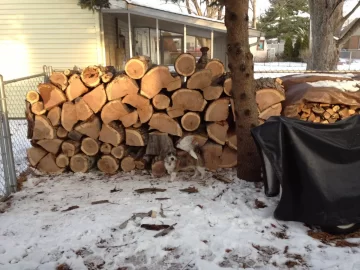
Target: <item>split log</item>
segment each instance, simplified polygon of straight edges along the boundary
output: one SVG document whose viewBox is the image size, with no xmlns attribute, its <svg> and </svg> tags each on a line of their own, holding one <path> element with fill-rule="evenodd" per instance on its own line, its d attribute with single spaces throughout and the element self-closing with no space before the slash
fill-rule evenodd
<svg viewBox="0 0 360 270">
<path fill-rule="evenodd" d="M 44 106 L 43 102 L 39 101 L 37 102 L 36 102 L 31 105 L 31 109 L 32 113 L 34 113 L 36 115 L 44 115 L 46 112 L 45 108 L 44 110 Z"/>
<path fill-rule="evenodd" d="M 217 100 L 216 100 L 211 103 L 210 104 L 206 110 L 204 118 L 205 121 L 217 122 L 218 121 L 223 121 L 227 119 L 229 115 L 229 102 L 230 102 L 229 98 L 221 98 Z"/>
<path fill-rule="evenodd" d="M 104 155 L 98 160 L 97 165 L 98 169 L 103 172 L 109 174 L 114 174 L 119 168 L 119 163 L 117 159 L 112 156 L 108 155 Z"/>
<path fill-rule="evenodd" d="M 350 116 L 349 111 L 349 109 L 348 108 L 344 108 L 340 110 L 339 113 L 339 114 L 343 119 L 348 117 Z"/>
<path fill-rule="evenodd" d="M 274 89 L 261 89 L 256 92 L 256 102 L 260 111 L 261 112 L 268 108 L 285 100 L 285 95 L 284 93 Z"/>
<path fill-rule="evenodd" d="M 201 112 L 205 109 L 207 102 L 199 91 L 187 89 L 180 89 L 175 92 L 172 96 L 172 104 L 173 104 L 172 108 L 181 109 L 184 111 L 188 110 L 190 111 Z"/>
<path fill-rule="evenodd" d="M 32 139 L 33 135 L 34 128 L 35 122 L 35 116 L 31 111 L 31 103 L 28 101 L 26 101 L 26 108 L 25 112 L 27 123 L 27 137 L 28 139 Z"/>
<path fill-rule="evenodd" d="M 62 154 L 59 154 L 56 158 L 56 165 L 61 168 L 67 168 L 65 167 L 69 166 L 70 159 L 66 155 L 61 153 Z"/>
<path fill-rule="evenodd" d="M 101 81 L 104 83 L 109 83 L 112 79 L 114 76 L 115 75 L 111 72 L 108 72 L 104 74 L 101 76 Z"/>
<path fill-rule="evenodd" d="M 26 95 L 26 101 L 27 101 L 31 104 L 32 104 L 39 101 L 40 97 L 38 93 L 36 91 L 32 90 L 30 91 L 28 91 Z"/>
<path fill-rule="evenodd" d="M 183 109 L 181 108 L 168 107 L 167 109 L 167 113 L 170 118 L 176 118 L 184 115 L 185 113 Z"/>
<path fill-rule="evenodd" d="M 206 168 L 211 171 L 216 171 L 221 163 L 222 150 L 222 146 L 208 141 L 202 148 L 202 152 Z"/>
<path fill-rule="evenodd" d="M 39 147 L 31 147 L 26 150 L 27 152 L 27 157 L 31 165 L 31 166 L 36 167 L 36 166 L 40 161 L 43 158 L 48 154 L 45 150 Z"/>
<path fill-rule="evenodd" d="M 39 145 L 48 152 L 49 152 L 56 155 L 58 153 L 63 142 L 63 140 L 59 139 L 46 139 L 44 140 L 40 140 L 36 143 Z"/>
<path fill-rule="evenodd" d="M 166 133 L 156 131 L 154 132 L 149 133 L 149 140 L 146 149 L 146 156 L 156 156 L 160 158 L 160 159 L 164 159 L 168 153 L 172 153 L 176 151 L 175 150 L 171 137 Z"/>
<path fill-rule="evenodd" d="M 197 89 L 202 90 L 211 85 L 212 79 L 212 75 L 211 70 L 207 69 L 203 69 L 194 73 L 187 81 L 187 88 L 190 89 Z"/>
<path fill-rule="evenodd" d="M 133 146 L 143 146 L 147 145 L 148 141 L 148 131 L 145 129 L 139 128 L 141 129 L 126 128 L 125 131 L 126 145 Z"/>
<path fill-rule="evenodd" d="M 171 118 L 166 114 L 162 113 L 154 113 L 152 117 L 149 122 L 149 126 L 152 128 L 156 129 L 159 131 L 171 134 L 172 135 L 181 137 L 182 135 L 182 131 L 181 127 L 177 121 Z"/>
<path fill-rule="evenodd" d="M 68 135 L 68 131 L 66 130 L 61 126 L 57 128 L 57 130 L 56 134 L 58 138 L 63 139 L 67 137 Z"/>
<path fill-rule="evenodd" d="M 103 107 L 103 108 L 101 112 L 101 118 L 104 124 L 107 124 L 115 120 L 118 120 L 124 116 L 130 113 L 130 109 L 120 100 L 114 100 L 109 102 Z"/>
<path fill-rule="evenodd" d="M 64 141 L 61 146 L 62 153 L 68 157 L 71 157 L 78 153 L 80 150 L 80 146 L 81 146 L 80 142 L 76 141 L 69 140 L 65 141 Z"/>
<path fill-rule="evenodd" d="M 135 167 L 135 160 L 132 156 L 128 156 L 126 157 L 121 160 L 121 165 L 120 163 L 121 169 L 125 172 L 129 172 L 135 169 L 136 165 Z"/>
<path fill-rule="evenodd" d="M 61 123 L 64 128 L 68 131 L 70 132 L 78 121 L 77 115 L 76 108 L 75 104 L 71 102 L 66 102 L 65 104 L 64 102 L 61 112 Z"/>
<path fill-rule="evenodd" d="M 225 72 L 225 68 L 223 64 L 220 60 L 216 59 L 212 59 L 206 64 L 205 69 L 209 69 L 211 71 L 212 75 L 212 81 L 213 81 L 221 77 Z"/>
<path fill-rule="evenodd" d="M 224 91 L 226 95 L 231 96 L 232 96 L 232 78 L 230 77 L 228 78 L 226 78 L 224 82 Z"/>
<path fill-rule="evenodd" d="M 211 85 L 203 89 L 203 94 L 205 99 L 208 100 L 215 100 L 219 98 L 223 92 L 224 88 L 221 86 L 216 85 L 214 86 Z"/>
<path fill-rule="evenodd" d="M 84 84 L 78 75 L 73 75 L 69 81 L 69 85 L 66 90 L 66 95 L 69 101 L 72 101 L 78 97 L 79 97 L 88 92 L 89 90 Z"/>
<path fill-rule="evenodd" d="M 41 97 L 44 104 L 44 109 L 49 110 L 53 108 L 66 102 L 66 97 L 62 91 L 55 86 L 49 83 L 41 83 L 43 84 L 39 84 L 38 89 L 39 92 Z"/>
<path fill-rule="evenodd" d="M 103 124 L 100 133 L 99 140 L 105 143 L 108 143 L 114 146 L 116 146 L 120 144 L 124 141 L 125 137 L 125 133 L 124 128 L 122 125 L 115 121 L 108 124 Z"/>
<path fill-rule="evenodd" d="M 279 116 L 281 115 L 282 107 L 281 103 L 280 103 L 273 105 L 265 110 L 259 114 L 259 118 L 265 120 L 266 120 L 272 116 Z"/>
<path fill-rule="evenodd" d="M 75 70 L 65 69 L 63 72 L 64 75 L 68 77 L 70 77 L 75 74 L 76 74 L 76 71 Z"/>
<path fill-rule="evenodd" d="M 61 119 L 61 108 L 57 106 L 53 108 L 48 112 L 47 117 L 50 121 L 53 126 L 56 127 L 60 125 Z"/>
<path fill-rule="evenodd" d="M 164 163 L 164 161 L 160 160 L 158 160 L 153 163 L 151 167 L 152 174 L 153 176 L 158 178 L 163 177 L 167 172 Z"/>
<path fill-rule="evenodd" d="M 124 116 L 119 119 L 122 123 L 124 127 L 128 127 L 132 126 L 138 122 L 139 115 L 137 110 L 134 110 L 134 111 Z M 141 122 L 140 123 L 141 125 Z"/>
<path fill-rule="evenodd" d="M 127 61 L 127 62 L 125 66 L 125 71 L 128 76 L 133 79 L 137 80 L 143 78 L 143 77 L 147 71 L 151 68 L 152 64 L 151 58 L 146 56 L 136 56 Z"/>
<path fill-rule="evenodd" d="M 79 141 L 80 142 L 83 136 L 84 135 L 79 132 L 75 130 L 73 130 L 68 133 L 68 138 L 75 141 Z"/>
<path fill-rule="evenodd" d="M 200 131 L 198 131 L 194 133 L 188 133 L 183 136 L 180 140 L 186 140 L 186 137 L 190 136 L 193 144 L 198 146 L 201 147 L 205 145 L 208 140 L 208 136 L 206 132 L 207 131 L 198 130 Z M 182 150 L 186 151 L 183 149 L 182 149 Z"/>
<path fill-rule="evenodd" d="M 100 148 L 100 142 L 92 138 L 88 137 L 86 138 L 84 138 L 81 143 L 81 151 L 87 155 L 90 156 L 94 156 L 99 152 Z"/>
<path fill-rule="evenodd" d="M 112 148 L 111 144 L 107 143 L 103 143 L 100 148 L 100 152 L 104 154 L 110 154 L 112 149 Z"/>
<path fill-rule="evenodd" d="M 59 168 L 56 164 L 56 159 L 54 155 L 50 153 L 49 153 L 43 158 L 42 158 L 37 166 L 37 169 L 42 172 L 45 173 L 61 173 L 65 170 L 63 168 Z"/>
<path fill-rule="evenodd" d="M 87 87 L 94 88 L 98 86 L 101 82 L 101 77 L 103 74 L 99 66 L 89 66 L 83 70 L 81 74 L 81 78 L 84 83 Z"/>
<path fill-rule="evenodd" d="M 75 99 L 75 103 L 77 119 L 81 121 L 86 121 L 95 114 L 93 112 L 87 104 L 83 99 L 84 98 L 78 97 L 80 98 Z"/>
<path fill-rule="evenodd" d="M 176 73 L 182 76 L 187 77 L 188 77 L 194 74 L 196 69 L 196 58 L 192 55 L 189 53 L 183 53 L 179 55 L 175 61 L 174 68 L 175 66 Z"/>
<path fill-rule="evenodd" d="M 49 120 L 46 116 L 42 115 L 38 115 L 36 116 L 35 117 L 35 122 L 34 126 L 33 135 L 32 139 L 36 140 L 49 139 L 54 139 L 56 136 L 54 127 L 51 124 Z"/>
<path fill-rule="evenodd" d="M 98 116 L 95 115 L 88 120 L 89 121 L 78 123 L 80 124 L 76 125 L 74 129 L 80 133 L 89 137 L 94 138 L 92 139 L 97 139 L 99 136 L 101 128 L 101 122 Z"/>
<path fill-rule="evenodd" d="M 50 82 L 63 91 L 65 91 L 68 85 L 68 79 L 64 73 L 58 72 L 53 72 L 50 76 L 49 78 Z"/>
<path fill-rule="evenodd" d="M 150 103 L 149 99 L 146 98 L 138 94 L 129 94 L 123 98 L 122 103 L 131 105 L 137 109 L 140 120 L 141 123 L 145 123 L 149 121 L 153 113 L 153 108 Z"/>
<path fill-rule="evenodd" d="M 106 94 L 109 101 L 118 99 L 130 94 L 137 94 L 139 90 L 139 87 L 136 81 L 128 76 L 124 74 L 123 74 L 116 76 L 106 87 Z"/>
<path fill-rule="evenodd" d="M 106 92 L 105 91 L 103 83 L 93 90 L 83 96 L 83 99 L 90 108 L 94 113 L 98 113 L 103 107 L 105 104 L 107 100 Z"/>
<path fill-rule="evenodd" d="M 157 94 L 152 100 L 152 103 L 155 109 L 162 110 L 163 110 L 169 107 L 170 103 L 170 98 L 165 95 L 161 94 Z"/>
<path fill-rule="evenodd" d="M 234 150 L 237 150 L 237 138 L 236 133 L 234 129 L 232 129 L 228 131 L 227 135 L 226 144 L 231 148 Z"/>
<path fill-rule="evenodd" d="M 173 77 L 169 71 L 168 67 L 164 66 L 157 66 L 149 70 L 142 79 L 141 82 L 141 94 L 149 99 L 153 98 L 156 95 L 163 89 L 166 88 L 170 92 L 180 88 L 181 86 L 181 79 L 179 76 Z"/>
<path fill-rule="evenodd" d="M 95 163 L 95 159 L 94 157 L 90 157 L 84 154 L 80 153 L 71 157 L 70 162 L 70 168 L 73 172 L 77 173 L 78 172 L 86 173 L 87 172 L 92 168 Z"/>
<path fill-rule="evenodd" d="M 232 168 L 236 166 L 237 164 L 237 151 L 230 148 L 231 147 L 225 146 L 223 150 L 223 152 L 221 156 L 221 162 L 219 166 L 221 168 Z"/>
<path fill-rule="evenodd" d="M 207 131 L 209 138 L 222 145 L 225 145 L 226 140 L 227 136 L 227 132 L 229 128 L 229 126 L 227 122 L 225 121 L 221 121 L 223 122 L 217 122 L 209 124 L 207 124 Z"/>
<path fill-rule="evenodd" d="M 120 146 L 116 146 L 111 149 L 111 155 L 118 159 L 123 159 L 128 153 L 128 147 L 125 145 L 118 145 Z"/>
<path fill-rule="evenodd" d="M 181 124 L 184 129 L 185 130 L 190 132 L 191 131 L 195 131 L 200 126 L 201 120 L 200 116 L 198 113 L 192 112 L 188 112 L 182 116 L 181 120 Z"/>
</svg>

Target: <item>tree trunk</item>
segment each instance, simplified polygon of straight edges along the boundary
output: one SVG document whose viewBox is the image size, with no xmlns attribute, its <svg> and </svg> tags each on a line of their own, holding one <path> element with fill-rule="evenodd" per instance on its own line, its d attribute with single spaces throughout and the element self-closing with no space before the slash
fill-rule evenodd
<svg viewBox="0 0 360 270">
<path fill-rule="evenodd" d="M 225 0 L 226 13 L 225 18 L 225 24 L 227 28 L 227 39 L 228 49 L 229 67 L 231 71 L 232 81 L 232 94 L 235 100 L 235 107 L 237 119 L 236 124 L 236 128 L 238 144 L 238 159 L 237 174 L 239 178 L 249 181 L 261 181 L 260 168 L 261 168 L 260 161 L 255 144 L 253 140 L 250 132 L 253 127 L 257 126 L 258 120 L 258 113 L 254 90 L 254 73 L 253 56 L 250 51 L 249 44 L 248 22 L 249 24 L 248 8 L 249 4 L 248 0 Z"/>
</svg>

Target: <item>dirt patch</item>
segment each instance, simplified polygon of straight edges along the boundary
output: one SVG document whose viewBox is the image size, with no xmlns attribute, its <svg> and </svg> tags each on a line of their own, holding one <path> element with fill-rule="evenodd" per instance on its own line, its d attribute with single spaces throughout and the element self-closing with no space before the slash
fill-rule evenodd
<svg viewBox="0 0 360 270">
<path fill-rule="evenodd" d="M 345 239 L 354 238 L 360 238 L 360 230 L 356 232 L 350 234 L 344 235 L 334 235 L 324 232 L 320 231 L 308 230 L 308 235 L 313 238 L 318 240 L 327 245 L 330 245 L 335 244 L 336 247 L 359 247 L 360 243 L 351 243 L 345 240 Z"/>
</svg>

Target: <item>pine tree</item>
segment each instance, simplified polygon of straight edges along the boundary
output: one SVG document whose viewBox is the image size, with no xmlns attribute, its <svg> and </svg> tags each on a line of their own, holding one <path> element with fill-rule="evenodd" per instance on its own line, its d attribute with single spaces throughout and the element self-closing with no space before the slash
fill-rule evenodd
<svg viewBox="0 0 360 270">
<path fill-rule="evenodd" d="M 301 51 L 303 51 L 309 49 L 309 36 L 306 34 L 303 39 L 302 43 L 301 44 Z"/>
<path fill-rule="evenodd" d="M 300 52 L 302 44 L 302 40 L 300 36 L 298 36 L 295 43 L 293 51 L 293 60 L 298 61 L 299 61 Z"/>
<path fill-rule="evenodd" d="M 283 56 L 284 60 L 288 61 L 292 61 L 293 60 L 293 56 L 294 52 L 292 39 L 289 37 L 287 37 L 284 45 L 284 49 Z"/>
</svg>

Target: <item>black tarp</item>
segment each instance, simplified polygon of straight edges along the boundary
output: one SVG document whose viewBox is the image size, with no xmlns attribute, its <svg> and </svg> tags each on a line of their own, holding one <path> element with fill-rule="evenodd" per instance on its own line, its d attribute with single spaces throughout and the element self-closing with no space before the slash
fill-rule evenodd
<svg viewBox="0 0 360 270">
<path fill-rule="evenodd" d="M 268 195 L 277 195 L 279 182 L 282 188 L 282 195 L 274 214 L 277 219 L 289 221 L 298 221 L 314 225 L 330 226 L 343 225 L 351 223 L 360 223 L 360 116 L 357 115 L 330 125 L 318 124 L 303 121 L 285 117 L 271 117 L 266 123 L 253 129 L 252 135 L 260 151 L 263 155 L 263 161 L 269 165 L 265 177 Z"/>
</svg>

